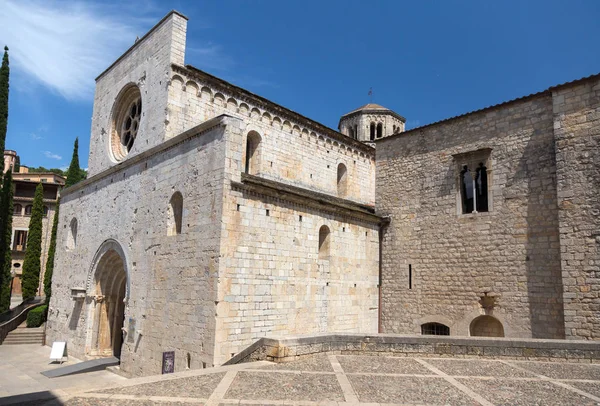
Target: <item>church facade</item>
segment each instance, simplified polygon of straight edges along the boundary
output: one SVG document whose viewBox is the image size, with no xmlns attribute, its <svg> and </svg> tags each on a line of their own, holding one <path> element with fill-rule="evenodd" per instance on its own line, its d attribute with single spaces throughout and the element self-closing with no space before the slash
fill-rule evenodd
<svg viewBox="0 0 600 406">
<path fill-rule="evenodd" d="M 436 334 L 558 338 L 598 338 L 598 279 L 599 269 L 598 200 L 598 78 L 591 78 L 405 133 L 403 116 L 372 103 L 341 117 L 339 132 L 184 63 L 187 18 L 173 11 L 97 78 L 91 134 L 88 179 L 62 192 L 54 281 L 47 326 L 48 342 L 67 340 L 71 354 L 80 357 L 119 356 L 123 373 L 133 375 L 160 374 L 164 352 L 175 352 L 175 370 L 220 365 L 261 337 L 335 332 Z"/>
</svg>

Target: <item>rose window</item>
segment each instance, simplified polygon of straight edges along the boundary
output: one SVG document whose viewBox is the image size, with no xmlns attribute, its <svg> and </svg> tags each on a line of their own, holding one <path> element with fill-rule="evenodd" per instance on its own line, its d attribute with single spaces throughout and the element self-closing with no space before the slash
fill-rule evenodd
<svg viewBox="0 0 600 406">
<path fill-rule="evenodd" d="M 131 152 L 141 126 L 142 114 L 142 101 L 140 92 L 138 87 L 134 85 L 130 85 L 121 92 L 113 109 L 112 126 L 112 130 L 110 140 L 110 149 L 112 157 L 115 161 L 121 161 Z"/>
<path fill-rule="evenodd" d="M 121 143 L 126 149 L 128 153 L 133 146 L 139 127 L 139 121 L 140 123 L 142 105 L 141 98 L 139 98 L 133 102 L 128 110 L 129 110 L 128 114 L 123 121 L 121 132 Z"/>
</svg>

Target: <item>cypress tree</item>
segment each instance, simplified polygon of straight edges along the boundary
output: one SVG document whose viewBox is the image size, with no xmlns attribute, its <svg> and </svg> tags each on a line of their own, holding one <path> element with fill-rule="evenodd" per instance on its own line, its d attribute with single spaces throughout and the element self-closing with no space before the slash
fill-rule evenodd
<svg viewBox="0 0 600 406">
<path fill-rule="evenodd" d="M 38 289 L 41 266 L 41 251 L 42 229 L 43 207 L 43 188 L 42 183 L 39 183 L 36 189 L 34 197 L 26 248 L 25 259 L 23 264 L 22 287 L 23 300 L 35 297 Z"/>
<path fill-rule="evenodd" d="M 59 212 L 60 198 L 57 202 L 54 216 L 52 229 L 50 243 L 48 251 L 48 255 L 44 277 L 44 293 L 46 297 L 46 304 L 49 304 L 51 293 L 52 273 L 53 275 L 54 262 L 56 246 L 56 240 L 59 216 Z"/>
<path fill-rule="evenodd" d="M 11 269 L 12 265 L 11 256 L 11 246 L 13 204 L 12 175 L 9 169 L 4 177 L 0 198 L 0 314 L 10 308 L 11 288 Z"/>
<path fill-rule="evenodd" d="M 72 159 L 66 175 L 67 177 L 65 187 L 69 187 L 76 184 L 83 179 L 82 172 L 79 165 L 78 152 L 78 138 L 75 139 L 74 147 Z"/>
<path fill-rule="evenodd" d="M 4 153 L 5 147 L 5 142 L 7 131 L 8 109 L 9 87 L 9 68 L 8 47 L 4 46 L 4 53 L 0 70 L 0 152 Z"/>
</svg>

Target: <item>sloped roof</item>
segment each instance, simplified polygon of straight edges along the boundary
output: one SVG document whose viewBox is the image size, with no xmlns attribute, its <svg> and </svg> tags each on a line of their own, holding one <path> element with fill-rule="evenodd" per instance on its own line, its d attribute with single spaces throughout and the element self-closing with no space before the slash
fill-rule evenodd
<svg viewBox="0 0 600 406">
<path fill-rule="evenodd" d="M 396 117 L 403 122 L 406 122 L 405 118 L 391 110 L 385 107 L 378 104 L 372 103 L 368 103 L 350 112 L 345 114 L 341 117 L 340 122 L 344 118 L 356 114 L 369 112 L 374 113 L 384 113 L 392 115 Z"/>
</svg>

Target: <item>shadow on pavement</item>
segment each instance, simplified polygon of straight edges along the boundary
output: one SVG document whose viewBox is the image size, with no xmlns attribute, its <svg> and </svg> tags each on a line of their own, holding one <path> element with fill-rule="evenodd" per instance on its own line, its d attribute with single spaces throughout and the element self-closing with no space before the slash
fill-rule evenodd
<svg viewBox="0 0 600 406">
<path fill-rule="evenodd" d="M 0 406 L 8 405 L 31 406 L 35 405 L 46 406 L 53 406 L 64 405 L 64 403 L 57 398 L 52 392 L 48 391 L 41 391 L 43 392 L 38 392 L 23 394 L 0 398 Z"/>
</svg>

